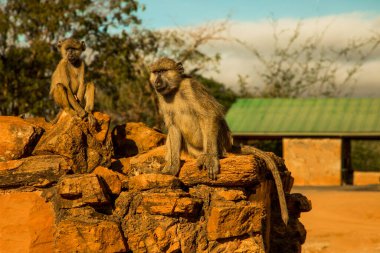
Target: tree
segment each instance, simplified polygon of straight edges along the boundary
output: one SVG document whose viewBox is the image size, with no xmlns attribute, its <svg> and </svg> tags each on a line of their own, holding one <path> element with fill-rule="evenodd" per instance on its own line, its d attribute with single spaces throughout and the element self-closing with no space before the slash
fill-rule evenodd
<svg viewBox="0 0 380 253">
<path fill-rule="evenodd" d="M 247 96 L 276 97 L 287 97 L 291 98 L 300 97 L 330 97 L 346 95 L 350 92 L 349 88 L 356 82 L 355 77 L 362 65 L 364 61 L 380 44 L 380 37 L 376 34 L 370 37 L 361 39 L 354 39 L 341 46 L 340 48 L 324 47 L 322 42 L 328 27 L 319 34 L 315 34 L 305 39 L 300 38 L 302 24 L 300 21 L 288 38 L 279 36 L 286 31 L 278 31 L 276 22 L 274 20 L 273 25 L 273 49 L 272 53 L 268 55 L 264 55 L 255 47 L 241 42 L 256 58 L 263 69 L 258 72 L 258 76 L 262 79 L 263 88 L 256 88 L 256 94 L 247 94 L 246 79 L 241 77 L 240 80 L 242 91 Z M 349 62 L 350 66 L 343 73 L 338 63 L 341 61 Z M 339 71 L 343 78 L 338 78 Z"/>
<path fill-rule="evenodd" d="M 23 1 L 9 0 L 0 2 L 0 87 L 1 91 L 0 102 L 0 114 L 15 115 L 28 112 L 34 115 L 44 115 L 51 116 L 54 111 L 52 104 L 48 97 L 48 92 L 50 84 L 50 77 L 55 66 L 59 60 L 59 55 L 53 51 L 53 45 L 60 39 L 71 36 L 84 39 L 92 50 L 99 52 L 112 35 L 109 30 L 140 23 L 140 21 L 134 14 L 139 7 L 137 1 L 131 0 L 117 1 L 113 0 L 107 1 L 86 0 L 74 1 L 69 0 L 51 1 Z"/>
<path fill-rule="evenodd" d="M 106 1 L 94 0 L 25 1 L 7 0 L 0 0 L 0 115 L 16 115 L 28 113 L 34 116 L 44 116 L 50 120 L 58 112 L 49 96 L 50 78 L 60 57 L 54 46 L 59 39 L 73 36 L 86 42 L 88 48 L 85 53 L 86 64 L 86 79 L 94 81 L 97 88 L 95 109 L 110 114 L 115 125 L 129 121 L 143 121 L 152 126 L 161 122 L 157 109 L 155 95 L 148 81 L 149 73 L 149 63 L 161 56 L 167 56 L 184 61 L 187 71 L 197 75 L 202 67 L 216 64 L 219 55 L 208 56 L 199 49 L 211 40 L 220 39 L 219 34 L 224 28 L 223 24 L 209 25 L 190 30 L 176 30 L 153 31 L 142 28 L 140 19 L 136 16 L 137 10 L 145 8 L 135 0 L 110 0 Z"/>
</svg>

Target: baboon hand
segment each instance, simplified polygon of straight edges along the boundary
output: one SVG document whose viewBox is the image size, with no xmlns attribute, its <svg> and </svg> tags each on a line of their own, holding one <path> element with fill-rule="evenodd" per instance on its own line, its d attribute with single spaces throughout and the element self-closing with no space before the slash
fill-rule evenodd
<svg viewBox="0 0 380 253">
<path fill-rule="evenodd" d="M 175 176 L 177 175 L 180 169 L 180 167 L 179 163 L 175 163 L 167 162 L 165 166 L 162 171 L 163 174 L 167 174 Z"/>
<path fill-rule="evenodd" d="M 208 175 L 210 179 L 216 180 L 217 178 L 217 174 L 219 174 L 220 170 L 219 161 L 218 156 L 215 154 L 202 154 L 198 157 L 197 162 L 198 167 L 200 167 L 204 168 L 208 170 Z"/>
<path fill-rule="evenodd" d="M 79 110 L 77 113 L 78 115 L 82 120 L 87 114 L 87 112 L 86 111 L 82 109 L 83 110 Z"/>
<path fill-rule="evenodd" d="M 89 124 L 90 128 L 95 128 L 96 122 L 96 120 L 92 113 L 88 113 L 87 117 Z"/>
</svg>

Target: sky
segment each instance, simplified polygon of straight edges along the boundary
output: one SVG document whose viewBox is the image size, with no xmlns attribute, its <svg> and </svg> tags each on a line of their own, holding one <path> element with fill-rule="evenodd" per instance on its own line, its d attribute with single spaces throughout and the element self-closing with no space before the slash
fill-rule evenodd
<svg viewBox="0 0 380 253">
<path fill-rule="evenodd" d="M 264 55 L 273 52 L 273 28 L 269 21 L 272 17 L 277 21 L 279 30 L 294 31 L 298 21 L 302 22 L 301 36 L 305 39 L 314 34 L 319 34 L 328 27 L 322 42 L 324 46 L 336 47 L 346 44 L 349 40 L 367 38 L 376 34 L 380 37 L 380 0 L 248 0 L 140 0 L 139 2 L 145 5 L 146 9 L 138 14 L 145 27 L 153 29 L 168 29 L 183 28 L 190 29 L 209 22 L 224 20 L 228 18 L 230 24 L 226 35 L 253 45 Z M 213 53 L 217 52 L 221 54 L 221 59 L 218 72 L 205 73 L 206 76 L 212 77 L 232 88 L 236 88 L 238 75 L 247 75 L 251 86 L 260 87 L 262 84 L 255 69 L 259 68 L 258 63 L 250 53 L 237 44 L 215 42 L 214 45 L 210 45 L 206 48 L 207 52 Z M 357 77 L 357 83 L 351 96 L 366 97 L 380 97 L 380 48 L 377 48 L 363 65 Z M 344 71 L 350 66 L 349 62 L 341 61 L 339 65 L 343 76 Z M 284 39 L 289 35 L 283 32 Z"/>
</svg>

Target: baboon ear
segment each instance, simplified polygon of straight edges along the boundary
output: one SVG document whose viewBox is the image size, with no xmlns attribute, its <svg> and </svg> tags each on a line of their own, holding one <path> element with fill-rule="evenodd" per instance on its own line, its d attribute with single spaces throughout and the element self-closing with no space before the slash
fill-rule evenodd
<svg viewBox="0 0 380 253">
<path fill-rule="evenodd" d="M 177 62 L 179 63 L 176 63 L 176 66 L 179 73 L 180 71 L 180 74 L 184 74 L 184 68 L 181 62 Z"/>
<path fill-rule="evenodd" d="M 59 50 L 62 46 L 64 40 L 59 40 L 56 46 Z"/>
<path fill-rule="evenodd" d="M 81 41 L 81 46 L 83 52 L 86 48 L 85 42 L 83 41 Z"/>
</svg>

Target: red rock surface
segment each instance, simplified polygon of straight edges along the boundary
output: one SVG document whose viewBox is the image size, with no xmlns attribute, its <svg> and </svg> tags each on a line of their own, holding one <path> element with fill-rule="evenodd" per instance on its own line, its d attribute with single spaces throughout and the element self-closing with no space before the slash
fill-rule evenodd
<svg viewBox="0 0 380 253">
<path fill-rule="evenodd" d="M 124 125 L 120 125 L 115 127 L 112 132 L 112 138 L 115 150 L 117 150 L 116 156 L 117 155 L 121 157 L 131 156 L 150 150 L 156 147 L 164 144 L 166 137 L 167 136 L 155 130 L 148 127 L 142 123 L 130 122 Z"/>
<path fill-rule="evenodd" d="M 0 252 L 8 253 L 17 252 L 29 252 L 33 253 L 48 252 L 53 252 L 54 248 L 55 220 L 55 214 L 52 203 L 46 202 L 44 198 L 41 196 L 41 192 L 26 192 L 14 191 L 10 192 L 0 191 Z"/>
<path fill-rule="evenodd" d="M 24 120 L 18 117 L 4 116 L 0 116 L 0 134 L 1 138 L 0 153 L 0 161 L 18 159 L 25 156 L 29 155 L 33 150 L 34 146 L 40 137 L 43 132 L 43 129 Z"/>
<path fill-rule="evenodd" d="M 279 166 L 287 198 L 290 219 L 287 228 L 282 222 L 274 183 L 263 160 L 251 154 L 230 154 L 220 160 L 221 168 L 217 180 L 209 180 L 206 171 L 197 167 L 194 159 L 182 153 L 182 167 L 178 177 L 160 174 L 165 162 L 165 146 L 161 146 L 164 135 L 141 124 L 129 124 L 128 135 L 139 153 L 131 157 L 111 160 L 108 126 L 110 118 L 106 115 L 97 114 L 98 127 L 95 132 L 88 128 L 88 124 L 77 119 L 60 120 L 41 140 L 34 154 L 40 154 L 20 159 L 0 162 L 0 239 L 0 252 L 144 252 L 148 253 L 181 252 L 243 252 L 262 253 L 267 252 L 298 253 L 306 238 L 306 231 L 298 219 L 301 213 L 311 210 L 311 203 L 301 194 L 289 194 L 293 181 L 282 160 L 271 155 Z M 58 151 L 59 155 L 41 155 Z M 107 164 L 99 167 L 105 160 Z"/>
<path fill-rule="evenodd" d="M 108 134 L 109 120 L 107 117 L 102 114 L 94 114 L 97 123 L 95 128 L 91 128 L 88 123 L 78 118 L 74 118 L 67 114 L 62 114 L 57 123 L 48 131 L 43 135 L 32 153 L 35 155 L 54 154 L 63 156 L 72 160 L 73 162 L 72 170 L 76 173 L 92 172 L 97 166 L 109 166 L 111 163 L 111 158 L 113 151 L 110 134 Z"/>
<path fill-rule="evenodd" d="M 102 252 L 106 253 L 121 252 L 126 252 L 127 249 L 125 244 L 119 227 L 117 223 L 108 221 L 92 222 L 85 222 L 73 220 L 67 220 L 60 223 L 57 228 L 56 241 L 54 251 L 59 253 L 74 252 Z"/>
</svg>

